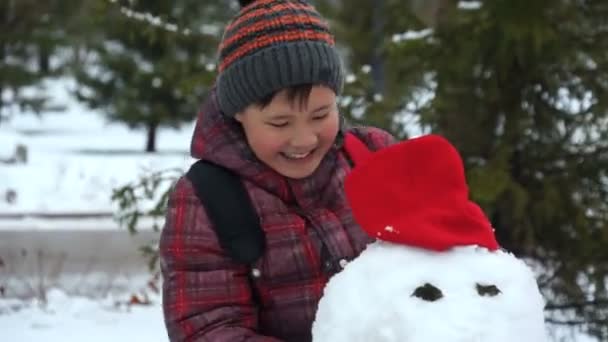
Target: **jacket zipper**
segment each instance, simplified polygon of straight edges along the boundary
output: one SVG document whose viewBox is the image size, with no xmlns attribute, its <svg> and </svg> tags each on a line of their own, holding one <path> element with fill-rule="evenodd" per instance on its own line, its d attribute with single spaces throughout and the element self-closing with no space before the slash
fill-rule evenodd
<svg viewBox="0 0 608 342">
<path fill-rule="evenodd" d="M 327 245 L 322 237 L 323 236 L 319 228 L 306 214 L 299 206 L 295 205 L 290 207 L 295 213 L 303 219 L 306 223 L 310 225 L 312 232 L 317 238 L 321 244 L 321 248 L 319 258 L 320 264 L 322 268 L 321 270 L 323 274 L 329 277 L 338 272 L 342 268 L 336 258 L 332 255 Z M 296 197 L 291 186 L 288 185 L 288 187 L 290 194 L 296 203 Z"/>
</svg>

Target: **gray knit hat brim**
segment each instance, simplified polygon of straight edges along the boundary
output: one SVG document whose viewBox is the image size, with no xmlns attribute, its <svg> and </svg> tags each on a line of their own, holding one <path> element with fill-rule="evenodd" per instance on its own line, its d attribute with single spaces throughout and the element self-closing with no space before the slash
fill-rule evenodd
<svg viewBox="0 0 608 342">
<path fill-rule="evenodd" d="M 217 93 L 220 109 L 225 115 L 232 116 L 254 103 L 265 97 L 282 89 L 302 84 L 324 85 L 332 89 L 337 95 L 341 95 L 344 78 L 344 72 L 340 57 L 334 47 L 324 42 L 318 41 L 297 41 L 270 46 L 240 59 L 221 72 L 217 80 Z"/>
</svg>

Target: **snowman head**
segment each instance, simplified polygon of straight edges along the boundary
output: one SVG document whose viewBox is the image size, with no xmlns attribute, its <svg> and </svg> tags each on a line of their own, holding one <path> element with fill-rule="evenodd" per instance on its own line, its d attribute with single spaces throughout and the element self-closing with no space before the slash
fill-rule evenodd
<svg viewBox="0 0 608 342">
<path fill-rule="evenodd" d="M 524 263 L 510 254 L 500 250 L 492 251 L 482 247 L 457 247 L 441 252 L 409 247 L 392 243 L 379 241 L 369 246 L 360 256 L 349 263 L 345 269 L 331 278 L 324 291 L 324 295 L 319 304 L 316 319 L 312 329 L 314 342 L 355 342 L 359 341 L 392 342 L 511 342 L 546 342 L 543 310 L 544 302 L 538 290 L 533 273 Z"/>
<path fill-rule="evenodd" d="M 532 272 L 524 263 L 505 251 L 500 250 L 490 223 L 480 208 L 469 199 L 462 161 L 456 149 L 442 137 L 430 135 L 406 141 L 368 156 L 363 148 L 360 155 L 355 154 L 356 167 L 346 179 L 345 187 L 355 218 L 366 232 L 379 240 L 370 246 L 341 272 L 332 278 L 325 289 L 313 328 L 314 341 L 443 342 L 505 342 L 509 341 L 540 342 L 545 340 L 543 313 L 544 304 Z"/>
</svg>

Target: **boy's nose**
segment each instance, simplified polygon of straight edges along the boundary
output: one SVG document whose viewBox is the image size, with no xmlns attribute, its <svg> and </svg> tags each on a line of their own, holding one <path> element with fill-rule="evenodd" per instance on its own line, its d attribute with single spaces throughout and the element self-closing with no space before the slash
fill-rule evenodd
<svg viewBox="0 0 608 342">
<path fill-rule="evenodd" d="M 291 140 L 291 144 L 292 148 L 302 151 L 306 151 L 310 149 L 315 148 L 318 142 L 318 138 L 316 134 L 312 132 L 297 132 Z"/>
</svg>

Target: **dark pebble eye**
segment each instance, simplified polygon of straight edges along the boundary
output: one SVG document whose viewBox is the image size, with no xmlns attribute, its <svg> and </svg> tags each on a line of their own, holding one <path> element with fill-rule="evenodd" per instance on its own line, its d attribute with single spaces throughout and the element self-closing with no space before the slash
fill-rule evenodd
<svg viewBox="0 0 608 342">
<path fill-rule="evenodd" d="M 443 296 L 442 291 L 438 288 L 431 284 L 426 283 L 422 286 L 418 286 L 412 294 L 412 296 L 419 298 L 426 301 L 433 302 L 442 298 Z"/>
<path fill-rule="evenodd" d="M 501 292 L 499 288 L 494 285 L 482 285 L 478 283 L 476 285 L 476 289 L 479 295 L 482 296 L 486 296 L 493 297 L 499 295 Z"/>
</svg>

